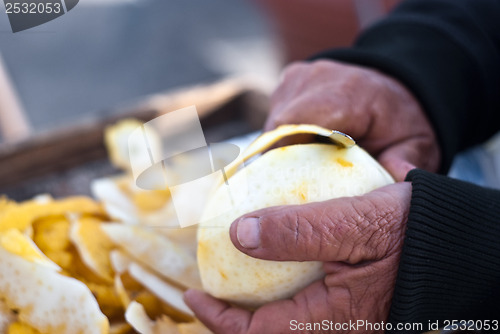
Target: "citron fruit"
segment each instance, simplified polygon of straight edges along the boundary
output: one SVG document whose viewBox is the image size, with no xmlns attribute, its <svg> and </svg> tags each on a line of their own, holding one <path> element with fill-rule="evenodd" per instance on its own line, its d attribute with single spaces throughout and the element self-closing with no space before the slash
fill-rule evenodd
<svg viewBox="0 0 500 334">
<path fill-rule="evenodd" d="M 313 143 L 280 147 L 267 152 L 229 178 L 228 186 L 224 182 L 216 189 L 207 206 L 206 215 L 212 217 L 214 212 L 222 212 L 221 206 L 226 204 L 227 186 L 231 195 L 232 207 L 215 218 L 204 221 L 198 227 L 198 264 L 204 290 L 216 297 L 244 306 L 253 308 L 268 302 L 290 297 L 314 281 L 324 276 L 321 262 L 279 262 L 262 260 L 250 257 L 234 247 L 229 236 L 229 229 L 232 222 L 242 215 L 262 208 L 280 205 L 290 205 L 321 201 L 340 197 L 361 195 L 374 189 L 394 182 L 391 176 L 366 152 L 355 144 L 349 146 Z M 275 141 L 287 135 L 287 129 L 281 127 L 274 131 L 279 131 L 280 136 L 265 135 Z M 296 134 L 298 126 L 289 126 L 290 133 Z M 261 139 L 259 146 L 263 150 L 271 145 L 263 144 Z M 254 153 L 255 147 L 250 146 L 248 150 Z M 322 132 L 328 134 L 328 130 L 320 128 Z"/>
</svg>

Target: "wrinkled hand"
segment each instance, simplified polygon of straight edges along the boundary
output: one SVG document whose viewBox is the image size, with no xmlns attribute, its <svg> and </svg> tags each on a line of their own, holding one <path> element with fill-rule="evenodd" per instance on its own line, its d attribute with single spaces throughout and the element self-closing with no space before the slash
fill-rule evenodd
<svg viewBox="0 0 500 334">
<path fill-rule="evenodd" d="M 330 61 L 321 60 L 309 63 L 296 63 L 288 66 L 284 73 L 282 81 L 272 97 L 271 111 L 264 130 L 270 130 L 282 124 L 310 123 L 344 132 L 352 136 L 358 144 L 374 156 L 393 176 L 398 181 L 402 181 L 409 170 L 417 167 L 434 172 L 438 169 L 440 162 L 440 153 L 434 132 L 419 104 L 406 88 L 395 80 L 377 71 L 357 66 L 352 66 Z"/>
<path fill-rule="evenodd" d="M 185 294 L 186 301 L 198 318 L 214 331 L 221 334 L 239 334 L 310 333 L 305 330 L 294 329 L 292 320 L 302 323 L 321 322 L 325 320 L 340 324 L 358 320 L 363 320 L 373 323 L 387 320 L 395 282 L 409 207 L 411 192 L 411 183 L 396 183 L 373 191 L 363 196 L 343 198 L 294 206 L 281 206 L 264 209 L 243 216 L 232 224 L 230 232 L 232 242 L 239 250 L 253 257 L 270 260 L 324 261 L 325 278 L 313 283 L 290 299 L 269 303 L 252 312 L 231 306 L 200 291 L 190 290 Z M 353 333 L 357 331 L 331 331 L 341 333 Z M 369 333 L 361 327 L 358 333 Z"/>
</svg>

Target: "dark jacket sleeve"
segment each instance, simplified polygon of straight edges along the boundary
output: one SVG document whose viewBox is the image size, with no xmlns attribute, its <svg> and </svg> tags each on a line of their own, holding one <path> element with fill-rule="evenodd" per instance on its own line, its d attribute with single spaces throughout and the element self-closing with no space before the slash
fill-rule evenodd
<svg viewBox="0 0 500 334">
<path fill-rule="evenodd" d="M 421 103 L 436 131 L 443 155 L 441 172 L 447 171 L 455 154 L 466 147 L 482 142 L 500 128 L 500 0 L 409 0 L 404 2 L 389 15 L 361 34 L 352 48 L 329 50 L 313 58 L 328 58 L 375 68 L 396 78 L 410 89 Z"/>
<path fill-rule="evenodd" d="M 481 187 L 468 183 L 420 170 L 412 170 L 407 177 L 407 181 L 412 181 L 412 197 L 407 229 L 389 321 L 393 323 L 421 323 L 427 332 L 429 322 L 440 321 L 440 326 L 446 325 L 443 320 L 497 320 L 497 331 L 491 330 L 484 333 L 493 333 L 500 332 L 500 191 Z M 401 331 L 388 331 L 392 333 L 401 333 Z"/>
<path fill-rule="evenodd" d="M 314 58 L 328 58 L 374 68 L 393 76 L 408 87 L 421 103 L 438 136 L 443 156 L 442 174 L 447 171 L 455 154 L 459 151 L 485 140 L 500 129 L 500 0 L 409 0 L 404 2 L 391 14 L 361 34 L 353 48 L 327 51 Z M 413 187 L 412 199 L 406 235 L 389 319 L 391 323 L 420 323 L 427 332 L 429 322 L 449 320 L 468 320 L 479 319 L 500 320 L 500 192 L 476 186 L 416 169 L 407 176 Z M 394 330 L 389 333 L 411 333 L 420 331 Z"/>
</svg>

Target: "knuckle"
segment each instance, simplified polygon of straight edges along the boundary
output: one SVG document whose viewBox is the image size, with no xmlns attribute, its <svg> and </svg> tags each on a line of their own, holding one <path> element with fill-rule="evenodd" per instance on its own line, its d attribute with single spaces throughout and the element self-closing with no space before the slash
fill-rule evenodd
<svg viewBox="0 0 500 334">
<path fill-rule="evenodd" d="M 246 324 L 238 321 L 233 317 L 227 316 L 223 316 L 225 317 L 219 317 L 218 321 L 218 325 L 220 329 L 220 333 L 227 334 L 235 334 L 246 333 Z"/>
<path fill-rule="evenodd" d="M 315 258 L 319 256 L 324 248 L 329 246 L 330 242 L 328 236 L 328 228 L 325 227 L 329 224 L 324 222 L 321 214 L 318 214 L 317 208 L 311 207 L 302 207 L 300 211 L 290 210 L 286 214 L 283 224 L 284 230 L 287 231 L 286 236 L 286 240 L 283 240 L 285 248 L 298 250 L 301 257 L 296 260 Z"/>
<path fill-rule="evenodd" d="M 331 60 L 321 59 L 319 59 L 311 63 L 315 71 L 316 71 L 324 73 L 326 71 L 337 71 L 342 69 L 342 68 L 346 66 L 342 64 Z"/>
<path fill-rule="evenodd" d="M 381 208 L 379 203 L 366 196 L 354 197 L 344 203 L 334 216 L 338 226 L 335 231 L 336 237 L 340 244 L 338 257 L 349 263 L 357 263 L 377 257 L 382 253 L 380 246 L 384 244 L 386 229 L 388 222 L 392 220 L 393 212 L 389 209 Z"/>
<path fill-rule="evenodd" d="M 294 62 L 286 66 L 286 67 L 283 71 L 283 79 L 286 80 L 292 77 L 301 73 L 308 67 L 308 64 L 303 62 Z"/>
<path fill-rule="evenodd" d="M 314 232 L 314 225 L 310 218 L 301 214 L 297 212 L 292 212 L 289 216 L 287 220 L 288 224 L 286 225 L 290 232 L 290 242 L 293 242 L 295 247 L 299 246 L 310 245 L 315 233 Z M 310 251 L 310 246 L 303 250 Z"/>
<path fill-rule="evenodd" d="M 366 223 L 369 227 L 361 237 L 370 251 L 372 256 L 377 257 L 384 257 L 388 251 L 397 245 L 402 236 L 402 226 L 401 222 L 405 220 L 405 213 L 400 204 L 399 199 L 383 191 L 378 191 L 371 196 L 367 196 L 366 201 L 372 209 L 366 213 Z"/>
</svg>

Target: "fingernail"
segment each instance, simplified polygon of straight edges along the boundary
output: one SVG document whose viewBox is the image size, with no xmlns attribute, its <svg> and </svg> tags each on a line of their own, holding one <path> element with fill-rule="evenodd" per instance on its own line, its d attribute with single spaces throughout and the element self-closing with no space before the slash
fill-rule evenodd
<svg viewBox="0 0 500 334">
<path fill-rule="evenodd" d="M 242 247 L 249 249 L 254 249 L 260 246 L 260 226 L 258 218 L 243 218 L 238 222 L 237 227 L 237 237 L 238 241 Z"/>
</svg>

